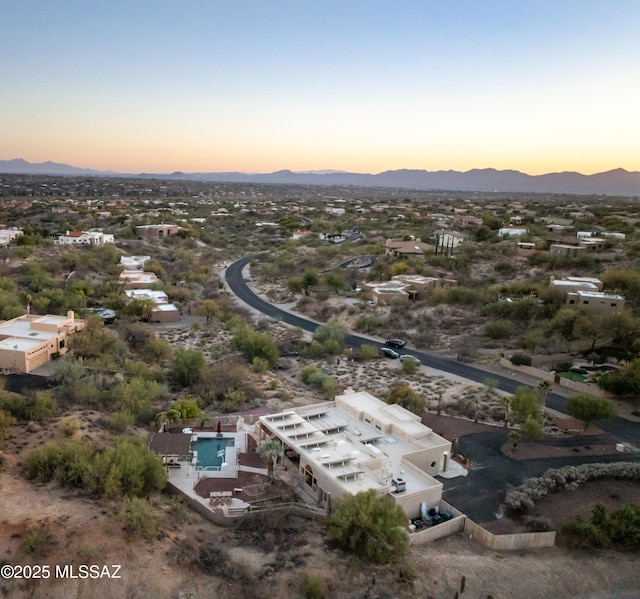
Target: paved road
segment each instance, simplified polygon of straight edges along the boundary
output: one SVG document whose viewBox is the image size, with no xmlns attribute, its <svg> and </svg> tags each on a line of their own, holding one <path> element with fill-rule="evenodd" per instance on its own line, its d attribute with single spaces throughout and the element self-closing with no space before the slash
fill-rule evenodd
<svg viewBox="0 0 640 599">
<path fill-rule="evenodd" d="M 243 270 L 255 256 L 249 255 L 228 266 L 225 272 L 226 281 L 233 293 L 243 302 L 265 315 L 313 333 L 316 328 L 322 324 L 281 309 L 267 302 L 252 291 L 243 276 Z M 492 373 L 477 367 L 457 361 L 434 352 L 409 348 L 404 348 L 403 352 L 418 357 L 423 364 L 429 367 L 477 382 L 482 384 L 488 377 L 497 380 L 499 389 L 511 393 L 515 392 L 516 388 L 525 384 L 520 378 Z M 640 445 L 640 423 L 618 418 L 598 422 L 598 427 L 613 435 L 617 440 L 636 446 Z M 348 334 L 345 338 L 345 344 L 355 349 L 363 345 L 383 342 L 362 335 Z M 567 398 L 549 392 L 546 405 L 555 410 L 566 413 Z"/>
</svg>

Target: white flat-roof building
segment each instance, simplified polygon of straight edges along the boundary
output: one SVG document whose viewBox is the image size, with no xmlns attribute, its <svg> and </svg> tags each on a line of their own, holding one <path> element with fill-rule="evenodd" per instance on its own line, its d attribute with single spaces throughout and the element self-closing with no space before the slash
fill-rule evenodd
<svg viewBox="0 0 640 599">
<path fill-rule="evenodd" d="M 0 230 L 0 247 L 3 247 L 9 245 L 9 243 L 18 237 L 23 236 L 23 231 L 19 229 L 15 228 L 10 228 L 8 229 L 4 228 Z"/>
<path fill-rule="evenodd" d="M 287 451 L 299 455 L 299 469 L 307 484 L 317 495 L 319 501 L 326 504 L 329 495 L 335 500 L 348 493 L 375 490 L 378 496 L 388 496 L 401 506 L 409 518 L 418 517 L 423 501 L 429 508 L 440 504 L 443 484 L 434 478 L 441 470 L 446 471 L 451 454 L 451 443 L 421 423 L 420 417 L 398 405 L 385 403 L 367 392 L 348 390 L 345 394 L 337 396 L 334 401 L 285 411 L 261 417 L 259 422 L 261 435 L 279 440 Z"/>
<path fill-rule="evenodd" d="M 625 298 L 617 294 L 610 294 L 597 291 L 591 291 L 579 290 L 567 294 L 567 303 L 578 306 L 593 312 L 611 314 L 622 311 L 625 303 Z"/>
<path fill-rule="evenodd" d="M 151 285 L 158 282 L 158 279 L 155 273 L 151 272 L 144 272 L 140 270 L 123 270 L 119 276 L 120 282 L 128 289 L 147 289 Z"/>
<path fill-rule="evenodd" d="M 507 226 L 499 229 L 497 234 L 501 237 L 517 236 L 526 235 L 528 231 L 527 227 Z"/>
<path fill-rule="evenodd" d="M 178 308 L 173 304 L 168 302 L 168 297 L 166 293 L 160 290 L 142 289 L 127 289 L 124 294 L 130 299 L 137 299 L 139 300 L 150 299 L 156 304 L 151 313 L 151 322 L 178 322 L 180 318 L 180 313 Z"/>
<path fill-rule="evenodd" d="M 132 270 L 143 270 L 145 262 L 151 260 L 150 256 L 141 256 L 121 256 L 120 262 L 126 271 Z"/>
<path fill-rule="evenodd" d="M 55 244 L 62 245 L 102 245 L 106 243 L 115 243 L 114 235 L 105 233 L 100 230 L 91 230 L 89 231 L 68 231 L 64 234 L 59 236 L 55 241 Z"/>
</svg>

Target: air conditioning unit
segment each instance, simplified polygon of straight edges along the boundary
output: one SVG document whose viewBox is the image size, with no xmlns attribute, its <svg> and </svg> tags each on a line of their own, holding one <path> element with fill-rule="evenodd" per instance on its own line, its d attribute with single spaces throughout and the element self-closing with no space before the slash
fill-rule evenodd
<svg viewBox="0 0 640 599">
<path fill-rule="evenodd" d="M 393 486 L 397 487 L 395 492 L 401 492 L 406 491 L 406 483 L 403 478 L 396 478 L 392 479 L 392 486 Z"/>
</svg>

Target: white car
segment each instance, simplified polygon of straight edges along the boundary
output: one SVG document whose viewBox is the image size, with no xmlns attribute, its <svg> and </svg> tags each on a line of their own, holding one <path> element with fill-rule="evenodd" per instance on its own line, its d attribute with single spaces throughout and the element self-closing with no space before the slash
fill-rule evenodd
<svg viewBox="0 0 640 599">
<path fill-rule="evenodd" d="M 394 350 L 388 347 L 379 347 L 380 351 L 387 357 L 394 359 L 395 359 L 399 358 L 399 354 Z"/>
</svg>

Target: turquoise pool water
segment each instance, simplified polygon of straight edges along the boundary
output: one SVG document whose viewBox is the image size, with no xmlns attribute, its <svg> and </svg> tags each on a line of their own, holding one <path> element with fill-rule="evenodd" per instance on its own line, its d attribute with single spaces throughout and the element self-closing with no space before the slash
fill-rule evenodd
<svg viewBox="0 0 640 599">
<path fill-rule="evenodd" d="M 192 449 L 198 452 L 196 468 L 211 467 L 220 467 L 224 460 L 224 454 L 221 452 L 228 446 L 234 446 L 236 441 L 232 438 L 224 437 L 218 437 L 214 438 L 202 438 L 192 443 Z M 217 455 L 219 451 L 222 455 Z"/>
</svg>

